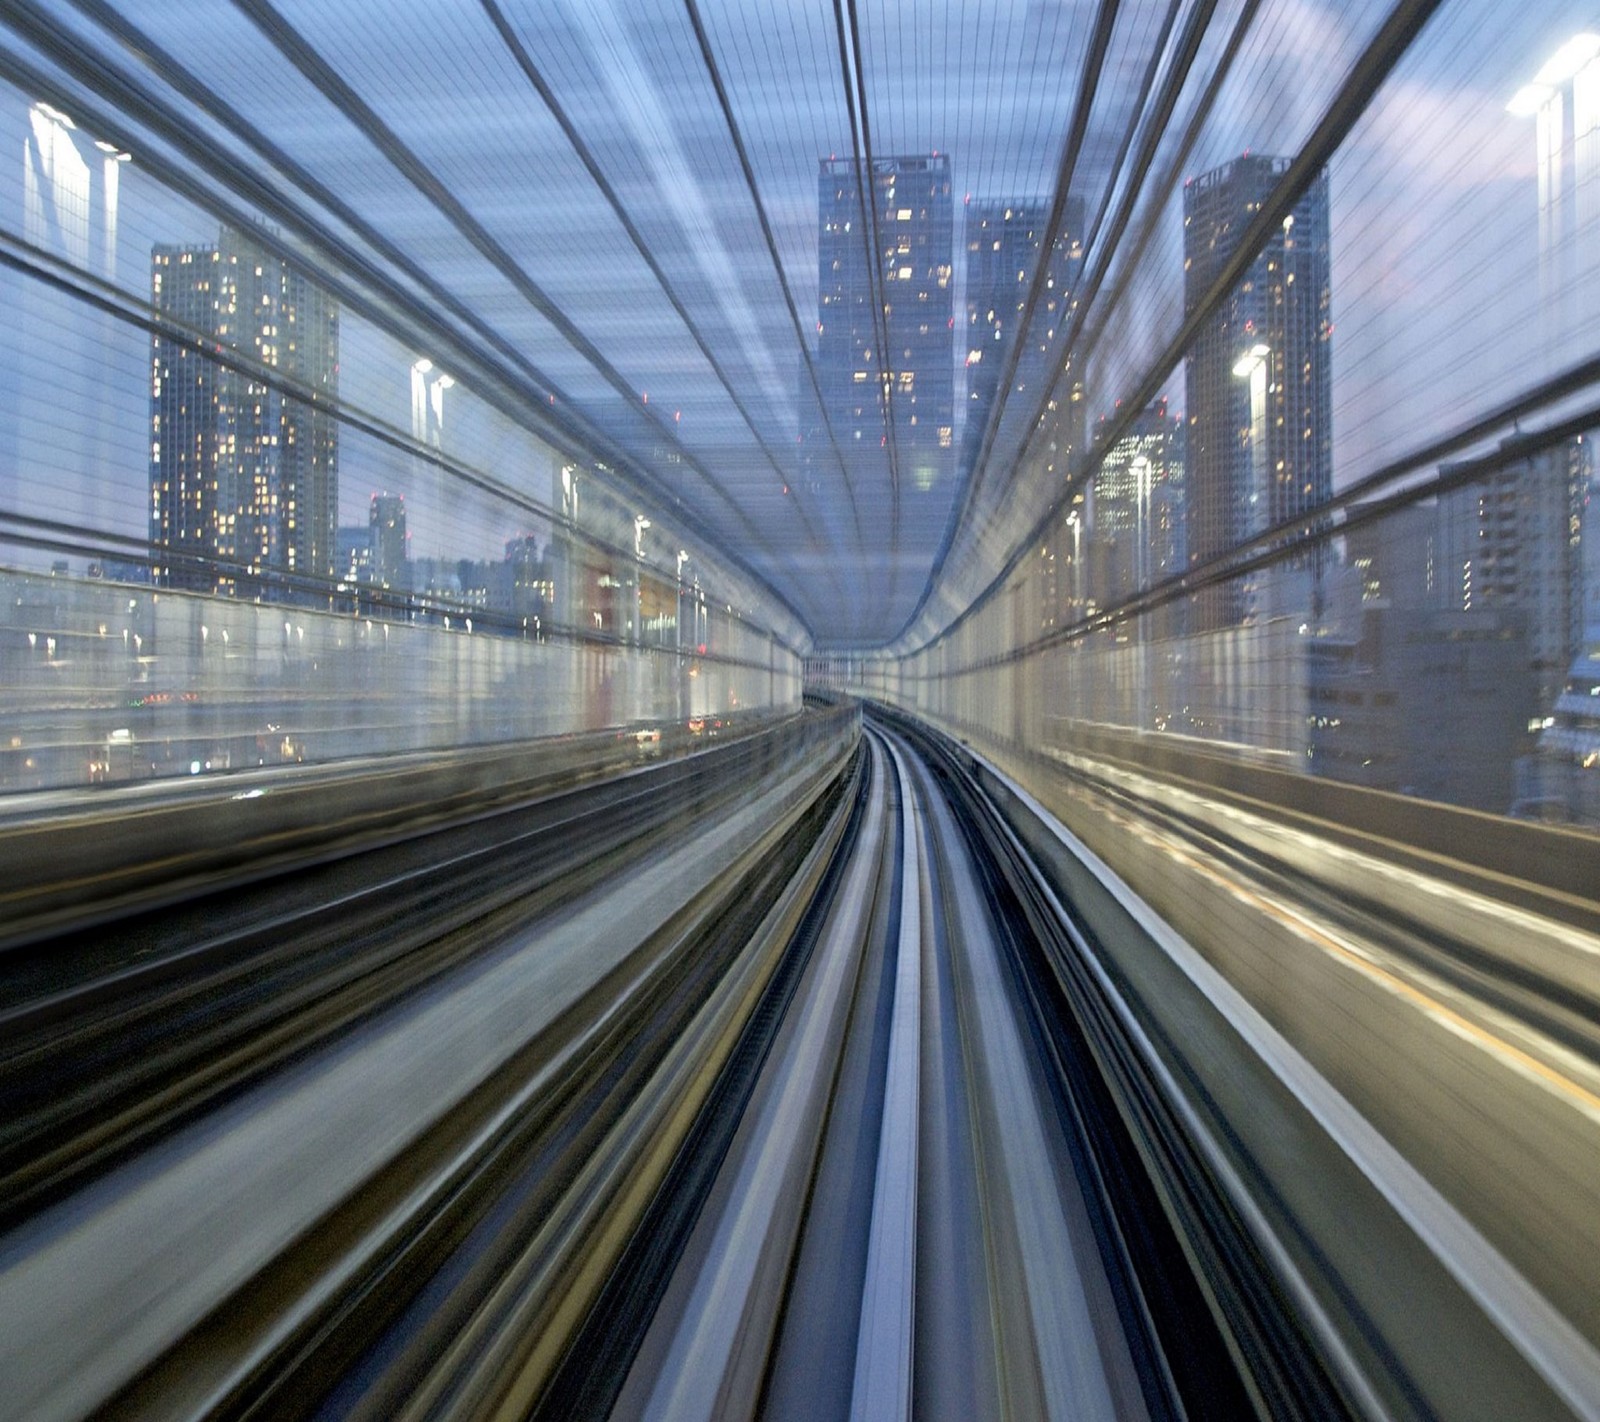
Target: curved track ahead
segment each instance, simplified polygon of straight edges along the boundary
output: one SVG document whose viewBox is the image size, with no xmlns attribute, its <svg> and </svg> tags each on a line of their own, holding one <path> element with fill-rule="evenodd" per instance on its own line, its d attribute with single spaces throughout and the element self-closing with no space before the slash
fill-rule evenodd
<svg viewBox="0 0 1600 1422">
<path fill-rule="evenodd" d="M 0 1228 L 0 1412 L 25 1417 L 1147 1418 L 1436 1414 L 1429 1396 L 1467 1396 L 1415 1338 L 1391 1350 L 1358 1272 L 1374 1256 L 1316 1223 L 1332 1181 L 1349 1226 L 1409 1260 L 1411 1286 L 1491 1369 L 1470 1388 L 1483 1413 L 1554 1415 L 1548 1390 L 1447 1280 L 1347 1145 L 1309 1126 L 1326 1094 L 1259 1032 L 1086 857 L 1067 865 L 1055 828 L 1015 818 L 1020 795 L 914 724 L 835 708 L 713 754 L 517 804 L 165 910 L 147 911 L 12 949 L 0 1070 Z"/>
<path fill-rule="evenodd" d="M 1183 1416 L 1183 1397 L 1247 1407 L 1213 1331 L 1210 1363 L 1175 1379 L 1138 1275 L 1119 1239 L 1120 1204 L 1105 1191 L 1106 1140 L 1092 1139 L 1039 1029 L 1015 916 L 963 802 L 910 743 L 890 731 L 868 735 L 872 793 L 848 868 L 786 1023 L 613 1407 L 616 1417 L 1034 1417 L 1123 1418 Z M 1184 1320 L 1203 1335 L 1211 1329 L 1202 1307 Z"/>
</svg>

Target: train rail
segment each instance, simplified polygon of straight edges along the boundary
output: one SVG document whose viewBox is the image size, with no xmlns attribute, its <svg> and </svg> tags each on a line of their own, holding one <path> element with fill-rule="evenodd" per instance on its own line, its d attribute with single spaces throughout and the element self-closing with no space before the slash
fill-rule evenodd
<svg viewBox="0 0 1600 1422">
<path fill-rule="evenodd" d="M 147 908 L 10 950 L 0 1134 L 0 1367 L 9 1411 L 23 1417 L 1086 1418 L 1594 1415 L 1600 1388 L 1593 1350 L 1222 978 L 1014 782 L 914 721 L 835 708 L 707 755 L 516 803 L 177 908 Z M 1146 828 L 1198 835 L 1178 807 Z M 1243 867 L 1241 846 L 1211 840 L 1219 865 Z"/>
<path fill-rule="evenodd" d="M 6 1043 L 0 1079 L 0 1224 L 57 1197 L 281 1064 L 353 1027 L 615 874 L 625 875 L 674 829 L 694 834 L 772 767 L 773 739 L 752 738 L 704 756 L 634 771 L 596 785 L 507 804 L 367 850 L 281 870 L 248 883 L 199 895 L 177 911 L 141 911 L 1 950 L 0 1031 Z"/>
<path fill-rule="evenodd" d="M 1222 870 L 1252 884 L 1267 898 L 1299 904 L 1339 930 L 1361 939 L 1396 967 L 1434 988 L 1446 987 L 1459 1003 L 1513 1018 L 1591 1062 L 1600 1063 L 1600 942 L 1578 922 L 1552 921 L 1517 904 L 1493 900 L 1478 886 L 1457 885 L 1444 895 L 1422 875 L 1385 865 L 1379 860 L 1187 790 L 1177 790 L 1122 767 L 1066 756 L 1060 762 L 1064 777 L 1131 821 L 1167 835 Z"/>
</svg>

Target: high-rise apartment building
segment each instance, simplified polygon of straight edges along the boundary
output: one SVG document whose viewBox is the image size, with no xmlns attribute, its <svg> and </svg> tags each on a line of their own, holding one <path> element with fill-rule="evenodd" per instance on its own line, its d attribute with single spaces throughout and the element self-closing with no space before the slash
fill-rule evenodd
<svg viewBox="0 0 1600 1422">
<path fill-rule="evenodd" d="M 1093 483 L 1091 526 L 1097 534 L 1121 538 L 1134 533 L 1149 513 L 1143 506 L 1159 489 L 1184 486 L 1184 427 L 1179 417 L 1169 415 L 1166 398 L 1160 398 L 1139 412 L 1130 428 L 1105 455 Z M 1096 431 L 1097 443 L 1108 422 L 1102 418 Z M 1166 574 L 1180 570 L 1175 567 L 1162 569 Z"/>
<path fill-rule="evenodd" d="M 1250 536 L 1325 503 L 1332 493 L 1329 200 L 1326 173 L 1318 176 L 1196 338 L 1186 360 L 1186 495 L 1188 555 L 1191 565 L 1204 562 Z M 1288 159 L 1247 154 L 1186 183 L 1184 191 L 1185 311 L 1197 308 L 1288 167 Z M 1236 625 L 1252 617 L 1248 588 L 1239 581 L 1200 593 L 1190 623 L 1194 631 Z"/>
<path fill-rule="evenodd" d="M 371 529 L 365 525 L 339 526 L 336 531 L 335 575 L 341 592 L 361 592 L 373 584 L 373 559 Z M 346 598 L 343 604 L 347 609 L 359 606 L 358 600 Z"/>
<path fill-rule="evenodd" d="M 322 601 L 334 572 L 336 549 L 338 431 L 331 404 L 338 394 L 338 310 L 335 299 L 244 234 L 224 229 L 216 246 L 156 246 L 152 252 L 153 304 L 205 343 L 215 343 L 283 376 L 318 399 L 295 398 L 250 373 L 220 365 L 192 344 L 155 334 L 152 355 L 150 528 L 154 577 L 163 585 L 252 597 Z"/>
<path fill-rule="evenodd" d="M 410 588 L 410 570 L 407 540 L 406 510 L 403 496 L 374 492 L 371 497 L 369 512 L 369 540 L 371 567 L 371 582 L 384 589 L 405 590 Z"/>
<path fill-rule="evenodd" d="M 506 542 L 504 563 L 494 608 L 508 616 L 526 633 L 542 628 L 542 624 L 548 621 L 555 593 L 551 566 L 541 553 L 537 537 L 532 534 L 520 534 Z"/>
<path fill-rule="evenodd" d="M 813 479 L 832 462 L 826 443 L 828 426 L 851 473 L 882 475 L 892 455 L 899 473 L 903 514 L 913 535 L 941 531 L 950 506 L 954 453 L 953 205 L 949 156 L 940 154 L 875 158 L 868 186 L 862 182 L 854 159 L 823 159 L 819 171 L 819 300 L 816 368 L 828 422 L 810 414 L 802 418 L 802 458 Z M 871 487 L 873 480 L 863 477 L 857 487 Z M 870 235 L 875 210 L 877 241 Z M 816 403 L 803 397 L 802 409 Z"/>
<path fill-rule="evenodd" d="M 1442 588 L 1446 605 L 1464 610 L 1488 609 L 1516 611 L 1524 617 L 1537 709 L 1547 715 L 1560 693 L 1584 632 L 1583 522 L 1590 471 L 1590 443 L 1581 436 L 1531 456 L 1511 456 L 1481 481 L 1447 493 L 1439 499 L 1439 560 L 1443 567 Z"/>
<path fill-rule="evenodd" d="M 1183 500 L 1185 483 L 1184 426 L 1180 418 L 1170 415 L 1164 397 L 1140 411 L 1129 431 L 1105 453 L 1093 481 L 1089 509 L 1095 595 L 1102 606 L 1179 574 L 1185 566 Z M 1096 432 L 1096 444 L 1103 442 L 1107 420 L 1100 420 Z M 1158 618 L 1163 629 L 1171 629 L 1172 618 Z"/>
<path fill-rule="evenodd" d="M 1016 339 L 1038 254 L 1045 241 L 1049 205 L 1045 200 L 1012 201 L 975 199 L 965 205 L 966 402 L 962 451 L 963 467 L 970 467 L 977 455 L 1011 345 Z M 1075 197 L 1068 199 L 1063 230 L 1052 245 L 1046 282 L 1017 368 L 1016 383 L 1023 395 L 1033 393 L 1035 405 L 1047 371 L 1049 352 L 1070 309 L 1070 300 L 1082 268 L 1083 200 Z"/>
<path fill-rule="evenodd" d="M 1461 607 L 1460 601 L 1451 595 L 1450 579 L 1454 576 L 1441 553 L 1446 532 L 1437 503 L 1430 499 L 1390 512 L 1375 521 L 1362 522 L 1369 512 L 1368 505 L 1355 504 L 1347 511 L 1352 525 L 1343 534 L 1347 563 L 1359 581 L 1359 597 L 1362 608 L 1432 609 Z"/>
</svg>

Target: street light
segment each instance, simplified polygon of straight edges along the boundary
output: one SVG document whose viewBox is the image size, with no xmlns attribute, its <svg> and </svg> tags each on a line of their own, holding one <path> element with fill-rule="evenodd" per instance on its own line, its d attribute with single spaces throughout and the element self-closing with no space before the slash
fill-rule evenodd
<svg viewBox="0 0 1600 1422">
<path fill-rule="evenodd" d="M 1536 115 L 1547 100 L 1551 97 L 1552 91 L 1547 87 L 1534 83 L 1528 83 L 1518 89 L 1506 106 L 1506 111 L 1516 117 L 1530 117 Z"/>
<path fill-rule="evenodd" d="M 1507 112 L 1518 117 L 1536 116 L 1557 95 L 1557 91 L 1576 78 L 1600 53 L 1600 35 L 1581 31 L 1561 45 L 1540 68 L 1532 81 L 1521 86 L 1506 105 Z"/>
<path fill-rule="evenodd" d="M 454 387 L 456 382 L 450 375 L 437 370 L 430 358 L 421 357 L 414 362 L 410 369 L 412 402 L 412 435 L 417 442 L 441 448 L 444 413 L 444 392 Z"/>
<path fill-rule="evenodd" d="M 562 515 L 569 525 L 576 525 L 578 514 L 578 494 L 579 482 L 577 469 L 571 465 L 564 465 L 561 470 L 562 492 Z"/>
<path fill-rule="evenodd" d="M 686 550 L 680 549 L 677 554 L 676 567 L 675 622 L 677 675 L 679 698 L 679 720 L 685 724 L 691 719 L 693 713 L 690 682 L 683 653 L 684 647 L 683 624 L 685 586 L 683 573 L 685 564 L 690 560 Z"/>
<path fill-rule="evenodd" d="M 1270 348 L 1264 344 L 1258 343 L 1253 346 L 1235 362 L 1232 372 L 1235 377 L 1246 378 L 1262 367 L 1270 353 Z"/>
<path fill-rule="evenodd" d="M 1074 507 L 1068 512 L 1065 522 L 1072 532 L 1073 543 L 1072 564 L 1072 596 L 1073 600 L 1072 615 L 1074 620 L 1079 616 L 1082 601 L 1080 564 L 1081 544 L 1081 521 L 1079 511 Z"/>
<path fill-rule="evenodd" d="M 1534 84 L 1550 88 L 1558 87 L 1577 77 L 1586 65 L 1600 54 L 1600 35 L 1581 31 L 1562 44 L 1535 75 Z"/>
<path fill-rule="evenodd" d="M 642 568 L 636 566 L 632 576 L 633 590 L 631 615 L 633 640 L 635 645 L 643 646 L 644 642 L 643 589 L 643 577 Z M 643 515 L 636 515 L 634 521 L 634 547 L 636 564 L 642 564 L 644 557 L 643 539 L 645 531 L 651 527 L 651 521 Z"/>
<path fill-rule="evenodd" d="M 1572 328 L 1579 301 L 1573 300 L 1576 276 L 1593 268 L 1585 237 L 1598 216 L 1596 179 L 1600 174 L 1600 33 L 1578 32 L 1557 48 L 1529 82 L 1519 87 L 1505 107 L 1515 117 L 1535 119 L 1540 297 L 1547 344 L 1556 349 L 1580 334 Z"/>
<path fill-rule="evenodd" d="M 675 623 L 677 635 L 677 649 L 681 658 L 683 643 L 682 629 L 684 588 L 683 570 L 685 563 L 690 560 L 687 551 L 680 549 L 677 554 Z"/>
<path fill-rule="evenodd" d="M 1150 509 L 1153 466 L 1148 456 L 1141 452 L 1133 458 L 1131 465 L 1136 491 L 1136 592 L 1142 595 L 1150 587 Z M 1149 611 L 1141 611 L 1136 618 L 1135 626 L 1138 649 L 1137 667 L 1138 677 L 1134 722 L 1140 730 L 1144 729 L 1149 708 L 1149 690 L 1150 684 L 1148 631 Z"/>
<path fill-rule="evenodd" d="M 1149 535 L 1151 508 L 1153 466 L 1148 456 L 1140 452 L 1132 459 L 1131 468 L 1135 481 L 1137 534 L 1135 575 L 1139 592 L 1146 591 L 1150 581 Z"/>
<path fill-rule="evenodd" d="M 412 432 L 413 438 L 420 443 L 426 443 L 428 402 L 427 391 L 427 377 L 433 368 L 431 360 L 419 357 L 411 366 Z"/>
<path fill-rule="evenodd" d="M 1266 487 L 1266 417 L 1266 401 L 1270 348 L 1264 344 L 1253 344 L 1232 366 L 1233 376 L 1249 381 L 1251 462 L 1250 469 L 1251 491 L 1249 501 L 1254 509 Z M 1253 514 L 1251 533 L 1258 531 L 1260 514 Z"/>
</svg>

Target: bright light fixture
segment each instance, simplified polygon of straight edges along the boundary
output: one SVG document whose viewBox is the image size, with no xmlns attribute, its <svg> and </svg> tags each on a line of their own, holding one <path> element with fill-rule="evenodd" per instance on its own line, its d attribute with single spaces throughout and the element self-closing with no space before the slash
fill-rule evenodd
<svg viewBox="0 0 1600 1422">
<path fill-rule="evenodd" d="M 1264 344 L 1257 343 L 1238 359 L 1232 368 L 1233 376 L 1246 379 L 1258 369 L 1270 353 L 1270 348 Z"/>
<path fill-rule="evenodd" d="M 1554 92 L 1548 87 L 1538 84 L 1527 84 L 1518 90 L 1506 106 L 1506 112 L 1518 117 L 1529 117 L 1535 115 Z"/>
<path fill-rule="evenodd" d="M 1575 35 L 1561 46 L 1535 75 L 1534 83 L 1548 87 L 1555 87 L 1572 79 L 1586 64 L 1600 53 L 1600 35 L 1588 31 Z"/>
</svg>

